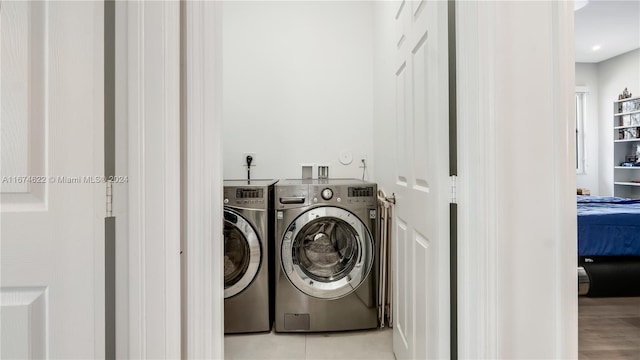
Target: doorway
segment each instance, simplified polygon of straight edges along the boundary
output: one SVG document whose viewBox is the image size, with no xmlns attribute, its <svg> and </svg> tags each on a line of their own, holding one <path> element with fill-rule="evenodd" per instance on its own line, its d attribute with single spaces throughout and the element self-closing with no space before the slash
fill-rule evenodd
<svg viewBox="0 0 640 360">
<path fill-rule="evenodd" d="M 588 194 L 592 197 L 603 196 L 624 196 L 624 187 L 631 189 L 633 185 L 623 185 L 614 190 L 614 171 L 619 176 L 627 176 L 636 170 L 614 170 L 614 148 L 626 144 L 615 144 L 612 137 L 613 103 L 627 86 L 631 92 L 640 91 L 640 74 L 638 66 L 640 62 L 640 26 L 637 21 L 640 16 L 640 3 L 627 1 L 582 1 L 575 11 L 575 59 L 576 89 L 580 117 L 577 123 L 576 143 L 583 146 L 577 149 L 577 189 L 584 189 L 578 193 Z M 606 358 L 635 359 L 640 348 L 640 297 L 608 297 L 605 292 L 599 297 L 594 297 L 592 288 L 590 294 L 578 298 L 579 357 L 584 358 Z M 582 257 L 589 254 L 577 253 Z"/>
</svg>

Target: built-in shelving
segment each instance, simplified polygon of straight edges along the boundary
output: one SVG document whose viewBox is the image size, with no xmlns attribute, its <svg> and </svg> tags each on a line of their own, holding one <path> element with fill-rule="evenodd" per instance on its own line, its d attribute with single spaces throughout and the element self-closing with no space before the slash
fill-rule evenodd
<svg viewBox="0 0 640 360">
<path fill-rule="evenodd" d="M 640 148 L 640 97 L 618 100 L 613 102 L 613 115 L 614 173 L 613 179 L 614 189 L 614 196 L 633 198 L 640 198 L 640 166 L 621 166 L 621 164 L 636 161 L 635 157 Z"/>
<path fill-rule="evenodd" d="M 614 117 L 618 117 L 627 115 L 631 115 L 640 113 L 640 110 L 636 110 L 632 111 L 626 112 L 614 114 Z"/>
<path fill-rule="evenodd" d="M 640 186 L 640 183 L 632 182 L 614 182 L 614 185 L 632 186 Z"/>
<path fill-rule="evenodd" d="M 624 129 L 633 128 L 639 127 L 640 125 L 628 125 L 624 126 L 616 126 L 615 125 L 614 130 Z"/>
</svg>

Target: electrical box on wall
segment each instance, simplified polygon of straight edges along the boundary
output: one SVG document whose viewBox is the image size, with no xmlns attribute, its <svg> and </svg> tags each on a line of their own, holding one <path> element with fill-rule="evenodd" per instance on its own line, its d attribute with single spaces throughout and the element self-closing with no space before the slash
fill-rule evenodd
<svg viewBox="0 0 640 360">
<path fill-rule="evenodd" d="M 320 179 L 327 179 L 329 178 L 329 174 L 330 164 L 318 164 L 317 167 L 317 178 Z"/>
<path fill-rule="evenodd" d="M 301 171 L 301 178 L 304 179 L 312 179 L 314 174 L 313 173 L 313 169 L 316 165 L 312 163 L 302 163 L 301 165 L 300 163 Z"/>
</svg>

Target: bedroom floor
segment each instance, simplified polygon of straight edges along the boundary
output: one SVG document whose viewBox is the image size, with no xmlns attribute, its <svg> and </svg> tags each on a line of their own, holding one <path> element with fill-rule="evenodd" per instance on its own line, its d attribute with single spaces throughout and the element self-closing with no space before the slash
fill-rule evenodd
<svg viewBox="0 0 640 360">
<path fill-rule="evenodd" d="M 579 356 L 580 360 L 604 359 L 630 359 L 637 360 L 640 353 L 640 297 L 599 298 L 579 297 Z"/>
</svg>

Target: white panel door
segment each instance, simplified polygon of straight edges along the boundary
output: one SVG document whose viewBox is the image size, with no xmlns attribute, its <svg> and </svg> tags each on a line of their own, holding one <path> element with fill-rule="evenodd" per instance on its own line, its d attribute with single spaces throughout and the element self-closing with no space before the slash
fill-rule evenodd
<svg viewBox="0 0 640 360">
<path fill-rule="evenodd" d="M 0 11 L 0 130 L 1 136 L 0 197 L 0 359 L 43 358 L 104 358 L 104 239 L 105 185 L 98 176 L 103 175 L 103 4 L 99 2 L 42 2 L 2 1 Z"/>
<path fill-rule="evenodd" d="M 395 71 L 396 87 L 396 134 L 395 138 L 396 162 L 394 191 L 397 197 L 395 216 L 394 281 L 394 330 L 393 341 L 394 351 L 398 359 L 447 358 L 449 353 L 449 272 L 448 264 L 449 238 L 449 218 L 448 205 L 450 198 L 448 166 L 448 78 L 447 1 L 401 1 L 395 9 L 397 60 Z"/>
</svg>

